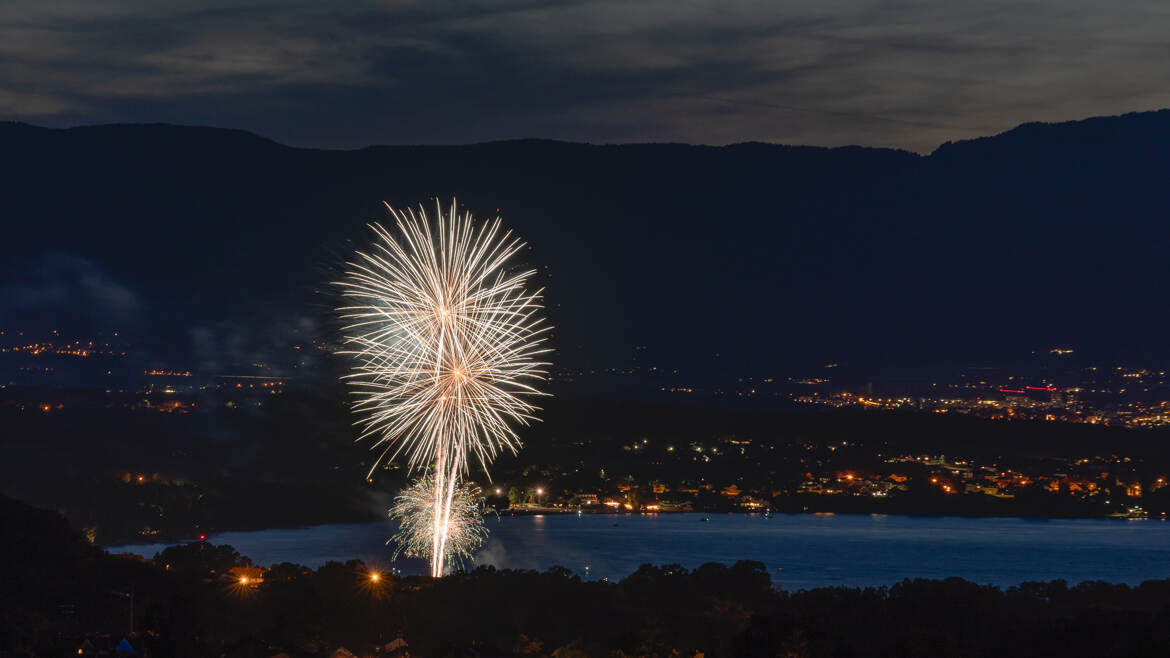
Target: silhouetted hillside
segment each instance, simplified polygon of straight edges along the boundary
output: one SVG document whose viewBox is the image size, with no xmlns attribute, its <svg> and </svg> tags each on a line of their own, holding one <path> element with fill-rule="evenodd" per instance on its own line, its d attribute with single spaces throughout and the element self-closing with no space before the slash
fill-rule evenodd
<svg viewBox="0 0 1170 658">
<path fill-rule="evenodd" d="M 785 365 L 844 360 L 867 366 L 1003 358 L 1062 343 L 1105 358 L 1165 358 L 1170 312 L 1158 293 L 1167 278 L 1170 198 L 1164 193 L 1170 110 L 1052 125 L 1029 124 L 995 137 L 945 144 L 929 156 L 865 148 L 830 149 L 753 144 L 707 147 L 670 144 L 598 146 L 532 140 L 461 146 L 381 146 L 346 152 L 289 148 L 241 131 L 152 125 L 123 125 L 54 130 L 0 123 L 3 169 L 0 208 L 4 229 L 0 325 L 61 323 L 65 307 L 79 330 L 119 328 L 147 343 L 153 359 L 177 366 L 205 369 L 246 362 L 301 331 L 317 331 L 335 301 L 325 293 L 335 267 L 352 245 L 364 242 L 363 222 L 386 219 L 381 200 L 401 205 L 454 196 L 481 216 L 499 212 L 533 247 L 528 261 L 541 269 L 554 322 L 558 365 L 594 367 L 628 362 L 640 344 L 649 363 L 709 373 L 771 370 Z"/>
<path fill-rule="evenodd" d="M 66 534 L 62 519 L 0 496 L 0 527 L 4 527 L 4 587 L 0 589 L 0 648 L 6 655 L 60 656 L 97 653 L 91 647 L 113 646 L 124 635 L 143 653 L 159 656 L 324 656 L 342 646 L 366 656 L 400 636 L 416 656 L 664 656 L 668 655 L 838 657 L 931 656 L 1161 656 L 1170 648 L 1165 628 L 1170 612 L 1170 580 L 1149 580 L 1135 587 L 1105 583 L 1027 582 L 1005 589 L 954 579 L 905 581 L 882 588 L 822 588 L 789 592 L 774 586 L 765 565 L 750 560 L 727 565 L 709 563 L 692 570 L 676 565 L 644 566 L 618 582 L 584 581 L 561 566 L 543 572 L 502 570 L 486 567 L 438 579 L 378 573 L 360 561 L 329 562 L 315 570 L 289 563 L 273 565 L 258 578 L 228 577 L 224 571 L 251 563 L 229 546 L 195 542 L 167 549 L 148 561 L 112 556 L 85 546 L 79 536 Z"/>
</svg>

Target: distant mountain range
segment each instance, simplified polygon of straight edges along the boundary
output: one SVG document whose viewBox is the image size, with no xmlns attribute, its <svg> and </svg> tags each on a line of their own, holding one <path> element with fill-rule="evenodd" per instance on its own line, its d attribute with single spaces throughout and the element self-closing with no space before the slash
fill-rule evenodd
<svg viewBox="0 0 1170 658">
<path fill-rule="evenodd" d="M 546 287 L 561 366 L 600 367 L 635 362 L 705 373 L 756 373 L 835 360 L 870 367 L 1003 359 L 1054 346 L 1068 346 L 1109 359 L 1169 360 L 1170 110 L 1055 124 L 1027 124 L 993 137 L 945 144 L 928 156 L 887 149 L 796 147 L 750 143 L 719 147 L 655 144 L 601 146 L 533 140 L 454 146 L 377 146 L 349 152 L 292 148 L 241 131 L 164 125 L 113 125 L 54 130 L 16 123 L 0 123 L 0 330 L 64 330 L 79 334 L 122 330 L 160 367 L 215 369 L 259 359 L 291 342 L 329 336 L 330 282 L 347 251 L 369 239 L 363 223 L 388 219 L 381 202 L 406 205 L 456 198 L 479 216 L 498 214 L 533 246 L 526 256 Z"/>
</svg>

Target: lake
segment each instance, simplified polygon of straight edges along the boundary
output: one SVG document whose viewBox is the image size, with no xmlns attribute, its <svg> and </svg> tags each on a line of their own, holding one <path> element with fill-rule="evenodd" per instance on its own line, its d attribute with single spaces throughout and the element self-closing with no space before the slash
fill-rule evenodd
<svg viewBox="0 0 1170 658">
<path fill-rule="evenodd" d="M 679 564 L 692 569 L 706 562 L 732 563 L 742 559 L 764 562 L 776 582 L 788 589 L 834 586 L 890 585 L 906 578 L 941 578 L 957 576 L 982 584 L 1010 585 L 1029 580 L 1103 581 L 1136 584 L 1144 580 L 1170 578 L 1170 523 L 1162 520 L 1041 520 L 1005 518 L 921 517 L 889 515 L 764 515 L 730 514 L 586 515 L 567 514 L 487 518 L 491 537 L 474 562 L 503 568 L 543 570 L 558 564 L 586 578 L 621 579 L 644 563 Z M 424 573 L 426 566 L 416 559 L 391 563 L 392 549 L 384 544 L 394 527 L 388 522 L 325 525 L 302 528 L 220 533 L 209 537 L 208 542 L 231 545 L 263 566 L 286 561 L 317 567 L 329 560 L 361 559 L 373 567 L 402 569 L 404 573 Z M 110 552 L 132 552 L 150 557 L 165 544 L 112 547 Z"/>
</svg>

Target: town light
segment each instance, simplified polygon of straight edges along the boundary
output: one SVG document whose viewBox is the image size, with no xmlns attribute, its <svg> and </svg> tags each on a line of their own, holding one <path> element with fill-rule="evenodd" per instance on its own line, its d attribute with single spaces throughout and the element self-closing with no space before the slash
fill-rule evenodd
<svg viewBox="0 0 1170 658">
<path fill-rule="evenodd" d="M 380 581 L 380 573 L 376 572 L 371 572 L 369 576 L 370 581 L 376 583 Z"/>
</svg>

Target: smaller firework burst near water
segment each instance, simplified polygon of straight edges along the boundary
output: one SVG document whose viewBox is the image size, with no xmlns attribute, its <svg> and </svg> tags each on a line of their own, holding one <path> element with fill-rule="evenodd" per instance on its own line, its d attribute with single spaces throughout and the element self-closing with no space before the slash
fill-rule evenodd
<svg viewBox="0 0 1170 658">
<path fill-rule="evenodd" d="M 417 479 L 397 495 L 389 513 L 390 518 L 397 520 L 399 524 L 398 530 L 387 543 L 394 542 L 396 546 L 394 557 L 401 555 L 431 560 L 432 556 L 436 507 L 434 503 L 435 480 L 432 475 L 428 474 Z M 444 561 L 449 568 L 460 568 L 486 540 L 488 531 L 484 524 L 480 504 L 483 498 L 481 490 L 475 485 L 461 483 L 455 487 L 448 522 Z"/>
</svg>

